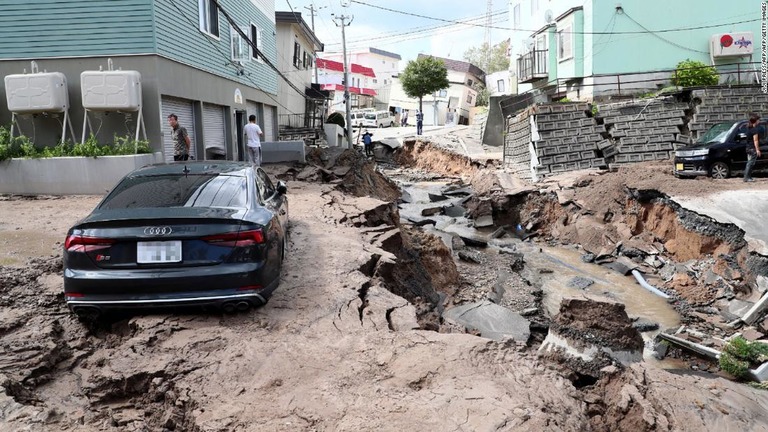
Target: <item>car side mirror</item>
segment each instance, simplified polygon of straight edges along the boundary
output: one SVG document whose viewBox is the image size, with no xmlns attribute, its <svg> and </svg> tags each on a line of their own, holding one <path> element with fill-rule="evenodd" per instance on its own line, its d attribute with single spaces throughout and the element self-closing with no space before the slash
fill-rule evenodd
<svg viewBox="0 0 768 432">
<path fill-rule="evenodd" d="M 278 181 L 276 188 L 277 193 L 283 195 L 287 194 L 288 188 L 287 190 L 287 185 L 282 181 Z"/>
</svg>

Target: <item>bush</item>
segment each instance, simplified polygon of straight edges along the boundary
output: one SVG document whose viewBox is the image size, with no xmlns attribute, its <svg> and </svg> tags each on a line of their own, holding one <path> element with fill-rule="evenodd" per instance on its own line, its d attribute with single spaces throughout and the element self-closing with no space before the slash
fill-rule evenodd
<svg viewBox="0 0 768 432">
<path fill-rule="evenodd" d="M 717 85 L 719 81 L 719 76 L 715 68 L 702 62 L 688 59 L 678 64 L 671 80 L 672 84 L 681 87 Z"/>
<path fill-rule="evenodd" d="M 52 147 L 37 148 L 26 136 L 10 137 L 10 129 L 0 126 L 0 161 L 15 158 L 45 158 L 71 156 L 94 157 L 113 155 L 150 154 L 152 151 L 147 141 L 135 141 L 128 137 L 115 137 L 112 144 L 100 144 L 92 134 L 84 143 L 73 144 L 67 141 Z"/>
<path fill-rule="evenodd" d="M 335 112 L 330 115 L 326 121 L 326 123 L 336 124 L 343 128 L 345 128 L 346 122 L 343 114 L 339 112 Z"/>
<path fill-rule="evenodd" d="M 768 360 L 768 344 L 757 342 L 751 342 L 741 337 L 736 337 L 729 341 L 724 348 L 719 360 L 719 365 L 722 370 L 727 372 L 735 377 L 745 379 L 749 378 L 749 369 L 753 364 L 756 365 Z"/>
</svg>

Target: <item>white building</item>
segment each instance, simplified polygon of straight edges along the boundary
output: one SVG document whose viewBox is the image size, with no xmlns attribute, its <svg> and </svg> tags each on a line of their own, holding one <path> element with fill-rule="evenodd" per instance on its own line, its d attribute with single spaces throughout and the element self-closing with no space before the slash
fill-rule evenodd
<svg viewBox="0 0 768 432">
<path fill-rule="evenodd" d="M 485 73 L 476 66 L 467 62 L 443 58 L 435 57 L 445 63 L 448 73 L 449 87 L 433 94 L 423 97 L 424 125 L 469 124 L 470 118 L 470 109 L 475 106 L 478 94 L 478 88 L 485 87 Z M 415 112 L 418 108 L 418 99 L 408 97 L 402 88 L 400 81 L 396 79 L 394 83 L 390 104 L 397 111 L 408 111 L 408 124 L 415 124 Z M 420 53 L 419 58 L 432 57 Z"/>
<path fill-rule="evenodd" d="M 331 113 L 335 111 L 345 111 L 345 106 L 343 97 L 344 91 L 344 65 L 340 62 L 321 58 L 317 58 L 318 76 L 318 82 L 322 90 L 330 91 L 332 97 L 327 112 Z M 370 108 L 374 107 L 374 98 L 377 94 L 376 90 L 372 88 L 373 81 L 376 80 L 376 75 L 372 69 L 358 64 L 352 63 L 350 66 L 350 95 L 352 108 Z"/>
<path fill-rule="evenodd" d="M 508 69 L 501 71 L 486 75 L 485 79 L 486 87 L 489 90 L 490 96 L 499 96 L 515 94 L 517 93 L 517 81 Z"/>
<path fill-rule="evenodd" d="M 368 87 L 376 91 L 376 96 L 373 101 L 377 109 L 388 110 L 390 106 L 390 94 L 393 82 L 393 77 L 399 75 L 401 56 L 398 54 L 370 47 L 363 50 L 354 51 L 348 54 L 348 59 L 350 63 L 355 64 L 372 69 L 375 75 L 368 84 Z M 325 59 L 342 62 L 343 55 L 339 53 L 337 54 L 329 54 L 323 55 Z"/>
<path fill-rule="evenodd" d="M 278 80 L 278 124 L 281 128 L 286 127 L 308 127 L 316 125 L 310 117 L 314 116 L 315 108 L 312 103 L 308 103 L 307 96 L 318 97 L 311 89 L 313 78 L 315 58 L 317 52 L 323 52 L 324 46 L 304 20 L 300 13 L 277 11 L 275 15 L 276 21 L 276 38 L 278 57 L 279 68 L 294 86 L 304 91 L 303 95 L 297 92 L 282 80 Z M 322 107 L 322 99 L 317 102 Z"/>
</svg>

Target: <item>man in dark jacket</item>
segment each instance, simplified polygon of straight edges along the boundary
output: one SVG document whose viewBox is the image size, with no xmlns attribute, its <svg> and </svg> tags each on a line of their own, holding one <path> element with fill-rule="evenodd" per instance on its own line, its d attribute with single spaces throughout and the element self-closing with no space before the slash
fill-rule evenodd
<svg viewBox="0 0 768 432">
<path fill-rule="evenodd" d="M 761 137 L 765 136 L 765 127 L 759 124 L 760 116 L 754 112 L 750 114 L 749 122 L 747 126 L 747 138 L 746 142 L 747 162 L 744 173 L 744 182 L 753 182 L 754 180 L 751 176 L 751 172 L 755 164 L 757 159 L 761 157 L 760 144 L 759 142 Z"/>
</svg>

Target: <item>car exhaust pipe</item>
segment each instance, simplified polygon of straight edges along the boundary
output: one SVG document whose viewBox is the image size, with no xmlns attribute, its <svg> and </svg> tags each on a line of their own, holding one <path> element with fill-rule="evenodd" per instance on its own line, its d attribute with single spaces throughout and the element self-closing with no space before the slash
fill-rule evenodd
<svg viewBox="0 0 768 432">
<path fill-rule="evenodd" d="M 251 308 L 251 304 L 249 302 L 245 301 L 241 301 L 236 304 L 236 306 L 237 310 L 243 312 L 247 311 Z"/>
<path fill-rule="evenodd" d="M 98 307 L 92 306 L 74 306 L 73 311 L 78 317 L 82 319 L 93 320 L 98 319 L 102 315 L 102 311 Z"/>
<path fill-rule="evenodd" d="M 227 302 L 222 305 L 222 309 L 225 313 L 230 314 L 234 313 L 237 309 L 236 304 L 233 302 Z"/>
</svg>

